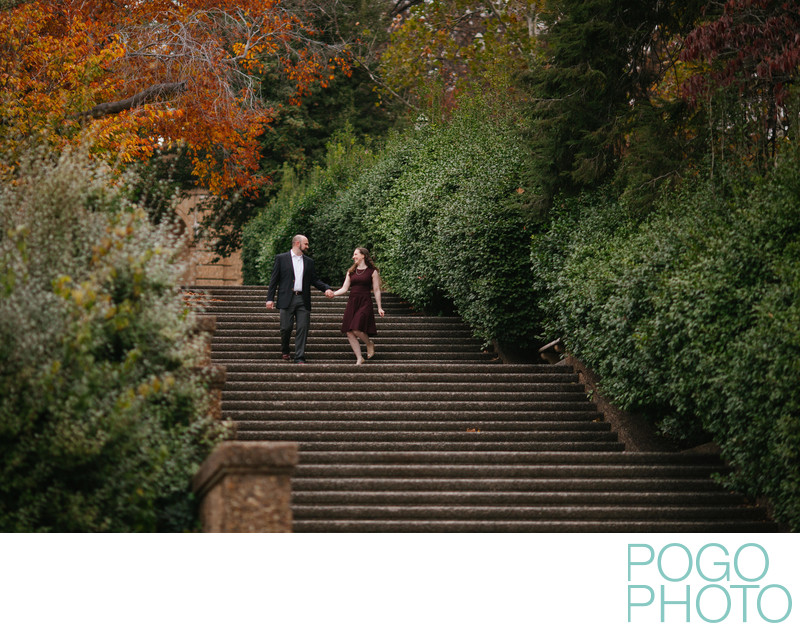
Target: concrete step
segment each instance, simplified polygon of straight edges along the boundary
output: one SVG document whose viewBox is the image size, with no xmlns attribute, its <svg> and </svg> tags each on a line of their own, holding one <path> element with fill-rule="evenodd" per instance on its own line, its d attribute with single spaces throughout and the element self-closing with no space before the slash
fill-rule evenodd
<svg viewBox="0 0 800 631">
<path fill-rule="evenodd" d="M 211 307 L 233 305 L 239 307 L 256 307 L 266 309 L 266 291 L 258 293 L 221 296 L 211 296 L 207 303 Z M 312 310 L 318 308 L 326 308 L 344 310 L 348 299 L 344 296 L 335 297 L 331 299 L 326 298 L 322 293 L 317 294 L 317 289 L 313 289 L 311 295 Z M 382 292 L 381 297 L 381 304 L 385 307 L 390 306 L 407 311 L 411 314 L 416 312 L 410 305 L 390 295 Z M 378 305 L 373 294 L 373 304 Z"/>
<path fill-rule="evenodd" d="M 375 442 L 380 441 L 399 446 L 417 444 L 421 441 L 453 444 L 474 443 L 486 444 L 491 443 L 504 443 L 512 446 L 516 441 L 523 444 L 538 443 L 544 449 L 544 443 L 555 443 L 564 444 L 586 442 L 602 443 L 616 441 L 617 437 L 615 433 L 600 431 L 504 431 L 482 432 L 456 431 L 385 431 L 380 432 L 352 430 L 303 430 L 287 429 L 282 431 L 270 430 L 268 440 L 281 441 L 295 441 L 306 445 L 324 443 L 337 443 L 340 451 L 342 444 Z M 414 448 L 406 446 L 405 450 Z"/>
<path fill-rule="evenodd" d="M 453 332 L 465 335 L 470 335 L 470 329 L 460 320 L 449 318 L 442 318 L 417 315 L 407 316 L 376 318 L 376 323 L 381 331 L 387 328 L 400 331 L 427 331 L 431 334 L 437 332 Z M 263 310 L 263 313 L 240 313 L 236 311 L 204 314 L 215 317 L 218 327 L 260 328 L 266 330 L 273 330 L 277 333 L 279 329 L 279 314 L 278 310 L 270 311 Z M 341 325 L 342 313 L 322 313 L 312 309 L 311 314 L 311 332 L 321 328 L 329 327 L 335 330 Z"/>
<path fill-rule="evenodd" d="M 535 520 L 467 519 L 455 520 L 439 519 L 435 520 L 385 519 L 344 520 L 327 519 L 323 520 L 295 518 L 293 522 L 293 531 L 300 533 L 474 533 L 671 533 L 701 533 L 728 532 L 745 533 L 775 531 L 774 525 L 766 520 L 726 519 L 715 517 L 710 519 L 699 519 L 694 521 L 662 518 L 643 520 L 639 519 L 577 520 Z"/>
<path fill-rule="evenodd" d="M 480 423 L 491 420 L 510 421 L 590 421 L 601 418 L 600 414 L 594 410 L 586 411 L 537 411 L 516 412 L 498 411 L 476 412 L 463 411 L 461 412 L 384 410 L 368 411 L 353 409 L 332 411 L 320 405 L 320 409 L 289 412 L 282 410 L 234 410 L 223 408 L 224 415 L 235 421 L 282 421 L 290 425 L 292 422 L 304 420 L 371 420 L 396 421 L 425 420 L 429 421 L 456 420 L 467 423 L 469 427 L 477 427 Z"/>
<path fill-rule="evenodd" d="M 517 379 L 489 380 L 478 374 L 454 373 L 447 372 L 427 373 L 415 370 L 420 366 L 411 363 L 390 365 L 377 363 L 359 367 L 359 379 L 351 381 L 352 387 L 384 386 L 388 389 L 416 391 L 441 386 L 446 389 L 491 388 L 499 393 L 517 387 L 545 390 L 573 387 L 577 382 L 576 375 L 543 375 Z M 353 366 L 349 363 L 345 365 L 327 362 L 328 373 L 314 372 L 286 373 L 276 372 L 253 372 L 253 365 L 231 363 L 226 366 L 227 372 L 226 389 L 273 387 L 278 390 L 292 387 L 303 388 L 305 383 L 321 389 L 334 388 Z M 480 366 L 488 368 L 493 364 L 484 364 Z M 259 362 L 258 369 L 264 365 Z M 273 362 L 277 365 L 284 362 Z M 312 366 L 308 364 L 302 368 Z"/>
<path fill-rule="evenodd" d="M 455 478 L 574 478 L 596 477 L 615 478 L 684 478 L 707 477 L 718 471 L 718 467 L 689 467 L 678 465 L 657 467 L 604 464 L 589 465 L 500 464 L 490 467 L 474 464 L 453 464 L 443 463 L 421 464 L 376 464 L 372 462 L 340 464 L 307 464 L 307 460 L 301 459 L 295 474 L 297 478 L 306 477 L 365 477 L 406 478 L 438 477 Z M 468 455 L 473 457 L 486 456 L 496 457 L 500 454 L 483 452 L 459 452 L 462 458 Z M 535 455 L 540 452 L 520 452 L 518 456 Z M 573 453 L 560 452 L 567 456 Z"/>
<path fill-rule="evenodd" d="M 234 305 L 220 305 L 211 309 L 205 309 L 204 314 L 214 316 L 225 323 L 240 322 L 255 322 L 274 323 L 280 321 L 280 311 L 276 309 L 268 309 L 264 306 L 239 309 Z M 384 317 L 375 316 L 376 323 L 384 325 L 401 324 L 409 328 L 413 325 L 422 326 L 430 326 L 434 329 L 445 329 L 455 327 L 459 330 L 469 330 L 460 318 L 437 316 L 430 316 L 422 314 L 408 314 L 387 312 Z M 335 309 L 311 306 L 311 327 L 318 326 L 325 323 L 341 325 L 344 309 Z"/>
<path fill-rule="evenodd" d="M 410 432 L 443 431 L 491 434 L 498 431 L 540 431 L 544 432 L 571 431 L 611 431 L 611 425 L 605 422 L 593 421 L 588 422 L 584 421 L 500 421 L 493 419 L 484 422 L 477 428 L 469 427 L 461 420 L 442 420 L 434 422 L 427 420 L 395 421 L 391 420 L 387 421 L 345 419 L 341 420 L 321 419 L 323 420 L 294 420 L 287 424 L 285 420 L 269 421 L 241 421 L 237 424 L 238 430 L 269 432 L 289 429 L 303 431 L 370 431 L 376 433 L 387 431 L 406 431 Z"/>
<path fill-rule="evenodd" d="M 376 356 L 417 356 L 424 362 L 426 358 L 432 360 L 439 356 L 445 357 L 476 356 L 487 359 L 493 359 L 482 352 L 476 345 L 455 341 L 451 343 L 444 341 L 429 341 L 412 344 L 399 341 L 391 342 L 381 339 L 375 339 Z M 212 343 L 212 353 L 221 354 L 226 353 L 239 354 L 258 353 L 263 354 L 280 353 L 281 347 L 280 340 L 240 342 L 233 342 L 221 339 Z M 346 352 L 349 356 L 353 354 L 346 336 L 341 335 L 336 338 L 318 338 L 314 340 L 309 339 L 307 343 L 307 353 L 321 358 L 333 353 Z"/>
<path fill-rule="evenodd" d="M 294 489 L 293 500 L 297 505 L 339 505 L 366 506 L 380 504 L 396 506 L 451 506 L 455 505 L 466 506 L 480 505 L 511 506 L 527 505 L 552 506 L 594 505 L 611 506 L 729 506 L 736 502 L 743 502 L 742 497 L 716 491 L 691 492 L 679 491 L 659 491 L 643 494 L 637 491 L 525 491 L 488 491 L 470 490 L 454 491 L 424 490 L 384 491 L 315 491 Z"/>
<path fill-rule="evenodd" d="M 218 290 L 212 290 L 204 295 L 212 300 L 258 300 L 263 304 L 266 298 L 268 288 L 259 286 L 237 291 L 225 290 L 221 288 Z M 313 301 L 317 301 L 323 303 L 327 303 L 335 301 L 343 302 L 347 300 L 346 296 L 339 296 L 332 298 L 327 298 L 323 292 L 312 286 L 310 296 Z M 382 300 L 391 301 L 408 305 L 409 303 L 403 300 L 394 293 L 382 290 L 381 295 Z"/>
<path fill-rule="evenodd" d="M 412 344 L 416 341 L 423 343 L 432 343 L 443 342 L 477 345 L 476 341 L 470 337 L 468 332 L 454 332 L 445 328 L 432 334 L 430 331 L 404 327 L 380 327 L 379 335 L 373 336 L 376 343 L 383 343 L 387 342 Z M 256 323 L 249 323 L 235 328 L 218 325 L 214 340 L 236 343 L 271 343 L 279 339 L 278 326 L 273 329 L 266 329 Z M 347 337 L 339 331 L 338 327 L 334 330 L 326 330 L 312 324 L 307 340 L 332 341 L 341 341 Z"/>
<path fill-rule="evenodd" d="M 567 440 L 563 441 L 511 442 L 498 442 L 486 440 L 464 441 L 443 441 L 429 440 L 425 442 L 394 442 L 362 441 L 356 442 L 338 441 L 315 442 L 306 439 L 303 444 L 304 448 L 316 452 L 333 451 L 337 452 L 346 451 L 385 452 L 413 450 L 417 452 L 449 450 L 453 452 L 457 449 L 465 452 L 474 453 L 481 451 L 494 453 L 515 450 L 522 452 L 536 452 L 558 450 L 562 452 L 621 452 L 625 447 L 615 439 L 596 441 L 587 440 L 583 441 Z M 236 437 L 240 440 L 273 440 L 273 432 L 249 431 L 237 431 Z M 425 436 L 418 436 L 416 440 L 422 440 Z"/>
<path fill-rule="evenodd" d="M 491 494 L 504 492 L 535 493 L 635 493 L 643 501 L 652 494 L 681 492 L 694 497 L 720 493 L 720 486 L 707 477 L 693 478 L 606 478 L 598 477 L 582 478 L 578 477 L 568 478 L 498 478 L 494 477 L 472 478 L 442 478 L 436 477 L 414 478 L 358 477 L 302 477 L 293 480 L 292 485 L 294 492 L 311 491 L 332 491 L 343 492 L 372 491 L 410 493 L 422 491 L 437 492 L 485 492 Z M 722 492 L 735 500 L 739 496 Z"/>
<path fill-rule="evenodd" d="M 421 340 L 415 343 L 401 337 L 386 338 L 382 337 L 375 337 L 374 342 L 376 351 L 382 354 L 386 352 L 412 354 L 445 352 L 452 353 L 475 353 L 484 355 L 482 349 L 472 342 L 458 339 L 449 340 L 443 339 L 431 339 Z M 246 340 L 240 339 L 235 340 L 222 338 L 214 340 L 211 350 L 221 352 L 254 351 L 272 353 L 281 349 L 279 337 Z M 318 355 L 323 352 L 335 352 L 345 350 L 352 355 L 351 347 L 345 335 L 339 333 L 335 335 L 310 337 L 307 341 L 308 353 L 312 350 Z M 361 344 L 362 351 L 366 350 L 365 344 Z M 488 359 L 494 359 L 492 354 Z"/>
<path fill-rule="evenodd" d="M 375 339 L 397 337 L 416 340 L 433 339 L 458 339 L 476 344 L 480 344 L 469 330 L 422 318 L 412 322 L 408 320 L 389 320 L 385 319 L 376 320 L 377 334 Z M 226 316 L 216 315 L 216 326 L 218 327 L 220 339 L 228 335 L 230 331 L 241 331 L 247 334 L 258 333 L 266 339 L 280 339 L 280 324 L 278 315 L 263 315 L 238 316 L 233 320 L 225 320 Z M 345 335 L 340 331 L 342 315 L 328 315 L 312 312 L 308 337 L 339 337 Z"/>
<path fill-rule="evenodd" d="M 462 376 L 466 379 L 479 378 L 483 382 L 510 381 L 552 379 L 577 383 L 577 375 L 566 366 L 531 364 L 518 364 L 514 365 L 498 363 L 477 367 L 472 365 L 455 362 L 437 363 L 433 362 L 410 365 L 393 366 L 391 362 L 383 362 L 374 366 L 382 373 L 393 373 L 393 378 L 419 378 L 425 381 L 442 375 L 447 381 L 452 376 Z M 231 366 L 228 370 L 228 374 L 247 372 L 252 372 L 272 379 L 281 374 L 287 374 L 290 379 L 297 379 L 304 375 L 313 375 L 315 379 L 331 373 L 338 375 L 340 379 L 347 375 L 354 379 L 368 378 L 363 370 L 364 366 L 345 368 L 320 362 L 299 366 L 291 363 L 279 361 L 272 362 L 252 362 L 248 365 L 238 364 Z"/>
<path fill-rule="evenodd" d="M 325 381 L 325 391 L 320 391 L 319 383 L 299 382 L 288 384 L 284 382 L 275 383 L 267 380 L 255 381 L 239 380 L 235 381 L 229 380 L 224 385 L 225 398 L 232 401 L 244 398 L 251 400 L 269 400 L 273 398 L 287 399 L 296 397 L 305 400 L 327 400 L 338 398 L 354 399 L 360 397 L 368 397 L 378 400 L 385 398 L 420 400 L 428 398 L 435 400 L 461 399 L 468 395 L 478 400 L 500 398 L 531 400 L 588 400 L 581 384 L 569 383 L 517 383 L 481 384 L 457 382 L 413 382 L 361 381 L 357 383 L 333 380 Z"/>
<path fill-rule="evenodd" d="M 388 413 L 393 412 L 417 412 L 434 414 L 447 411 L 451 416 L 467 413 L 474 416 L 494 412 L 566 412 L 581 411 L 595 419 L 601 416 L 590 401 L 475 401 L 471 400 L 425 401 L 391 400 L 362 400 L 358 406 L 358 412 L 364 415 L 374 412 Z M 268 410 L 272 412 L 290 411 L 291 413 L 316 412 L 321 406 L 319 401 L 299 400 L 274 400 L 269 402 L 245 400 L 234 400 L 224 399 L 222 407 L 223 411 L 257 411 Z M 352 399 L 325 401 L 324 407 L 326 412 L 352 411 L 354 407 Z"/>
<path fill-rule="evenodd" d="M 668 520 L 672 521 L 729 520 L 764 518 L 764 514 L 746 506 L 646 505 L 570 505 L 566 506 L 548 505 L 426 505 L 422 506 L 408 505 L 347 505 L 293 504 L 293 511 L 295 520 L 323 519 L 328 520 L 376 520 L 401 518 L 407 520 L 452 520 L 497 521 L 514 520 L 575 521 L 579 520 L 592 521 L 608 520 L 629 521 L 655 521 Z"/>
<path fill-rule="evenodd" d="M 345 401 L 352 405 L 353 399 L 369 400 L 373 402 L 414 402 L 421 403 L 470 405 L 476 403 L 588 403 L 585 393 L 578 391 L 557 391 L 527 392 L 522 390 L 514 391 L 471 391 L 465 386 L 460 389 L 435 391 L 432 384 L 418 384 L 429 389 L 414 388 L 409 384 L 403 384 L 388 392 L 381 384 L 358 384 L 354 387 L 346 382 L 330 382 L 325 391 L 320 391 L 318 387 L 311 388 L 308 383 L 303 390 L 294 389 L 276 389 L 265 384 L 263 390 L 246 389 L 239 387 L 247 384 L 226 385 L 224 390 L 226 403 L 244 402 L 257 403 L 265 403 L 278 401 L 308 403 L 315 402 L 323 402 L 328 403 Z"/>
<path fill-rule="evenodd" d="M 435 362 L 439 361 L 484 362 L 492 361 L 491 357 L 477 351 L 473 352 L 448 351 L 424 352 L 397 352 L 390 350 L 381 350 L 380 355 L 370 361 L 411 362 Z M 211 350 L 211 358 L 213 362 L 225 364 L 229 362 L 244 361 L 263 361 L 271 355 L 279 355 L 280 347 L 253 351 L 240 351 L 232 352 Z M 306 358 L 309 361 L 323 362 L 346 358 L 352 363 L 356 362 L 350 347 L 334 350 L 318 349 L 307 345 Z"/>
<path fill-rule="evenodd" d="M 387 344 L 387 343 L 405 345 L 412 347 L 419 344 L 426 345 L 445 344 L 449 346 L 458 345 L 474 348 L 478 345 L 476 341 L 459 335 L 449 335 L 445 332 L 435 336 L 427 335 L 412 336 L 407 332 L 387 333 L 382 330 L 379 335 L 373 336 L 376 343 Z M 213 340 L 215 346 L 235 344 L 266 344 L 271 345 L 280 340 L 273 331 L 250 331 L 238 330 L 232 331 L 220 330 Z M 321 331 L 317 328 L 313 328 L 307 338 L 309 342 L 347 344 L 347 336 L 339 331 Z"/>
<path fill-rule="evenodd" d="M 268 310 L 263 302 L 256 304 L 240 305 L 227 302 L 215 303 L 208 306 L 203 310 L 209 315 L 226 314 L 246 315 L 250 314 L 257 315 L 263 314 L 278 317 L 279 313 L 277 309 L 273 310 Z M 344 311 L 344 305 L 339 306 L 333 305 L 312 305 L 311 310 L 312 319 L 318 316 L 325 315 L 332 319 L 338 318 L 340 322 Z M 392 311 L 390 305 L 382 305 L 385 311 L 385 316 L 380 321 L 403 316 L 412 317 L 418 320 L 433 320 L 433 317 L 402 310 Z M 376 319 L 378 317 L 376 304 Z"/>
<path fill-rule="evenodd" d="M 712 455 L 657 452 L 625 452 L 613 454 L 601 453 L 565 454 L 555 450 L 536 454 L 517 453 L 512 451 L 502 454 L 480 455 L 445 451 L 434 453 L 419 453 L 415 452 L 389 453 L 376 452 L 368 454 L 354 452 L 322 453 L 301 449 L 302 462 L 313 460 L 318 463 L 324 462 L 334 464 L 367 462 L 394 465 L 443 464 L 464 463 L 472 465 L 527 464 L 543 467 L 556 467 L 561 469 L 569 467 L 619 467 L 634 471 L 668 473 L 672 471 L 685 471 L 689 475 L 706 475 L 710 472 L 724 472 L 728 470 L 718 457 Z M 594 471 L 603 469 L 590 469 Z"/>
</svg>

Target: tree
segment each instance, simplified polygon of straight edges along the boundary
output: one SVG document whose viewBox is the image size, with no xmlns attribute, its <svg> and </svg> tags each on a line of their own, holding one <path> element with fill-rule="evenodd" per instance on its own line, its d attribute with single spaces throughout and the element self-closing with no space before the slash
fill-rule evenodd
<svg viewBox="0 0 800 631">
<path fill-rule="evenodd" d="M 633 0 L 548 0 L 541 15 L 544 25 L 541 39 L 544 62 L 533 67 L 528 77 L 532 104 L 531 144 L 534 152 L 533 179 L 542 185 L 530 203 L 540 213 L 546 211 L 556 193 L 571 193 L 596 186 L 611 179 L 630 146 L 632 131 L 641 125 L 659 125 L 664 112 L 654 112 L 656 88 L 677 59 L 676 50 L 683 34 L 693 27 L 698 4 L 696 0 L 650 3 Z M 659 142 L 649 144 L 655 153 L 663 155 Z M 664 135 L 650 134 L 654 139 Z M 658 172 L 648 177 L 657 178 Z"/>
<path fill-rule="evenodd" d="M 228 199 L 208 197 L 209 212 L 205 213 L 204 226 L 218 253 L 224 256 L 240 247 L 243 226 L 281 190 L 283 173 L 292 173 L 302 178 L 324 162 L 328 144 L 333 136 L 346 131 L 364 140 L 382 138 L 402 117 L 406 107 L 399 101 L 379 91 L 380 79 L 378 65 L 380 51 L 388 39 L 388 29 L 395 2 L 368 0 L 283 0 L 285 9 L 301 17 L 304 23 L 314 31 L 316 40 L 329 47 L 346 52 L 353 69 L 346 72 L 338 68 L 326 85 L 312 84 L 301 101 L 289 99 L 296 89 L 275 62 L 265 65 L 260 86 L 262 99 L 273 106 L 274 119 L 258 138 L 260 153 L 259 169 L 265 175 L 259 198 L 239 194 Z"/>
<path fill-rule="evenodd" d="M 69 149 L 56 156 L 27 156 L 10 178 L 0 178 L 0 460 L 0 532 L 186 531 L 198 529 L 196 500 L 191 493 L 191 477 L 216 444 L 225 437 L 225 427 L 213 419 L 205 338 L 196 331 L 191 312 L 177 286 L 185 270 L 182 239 L 166 224 L 154 227 L 147 219 L 146 209 L 127 200 L 128 179 L 113 178 L 104 164 Z"/>
<path fill-rule="evenodd" d="M 706 19 L 687 36 L 681 59 L 692 67 L 691 75 L 682 83 L 683 93 L 694 106 L 707 107 L 713 137 L 712 154 L 716 146 L 723 156 L 726 149 L 734 151 L 741 157 L 750 157 L 763 166 L 776 156 L 776 143 L 790 132 L 791 120 L 796 120 L 797 106 L 790 103 L 791 88 L 797 81 L 800 62 L 800 2 L 781 0 L 729 0 L 708 4 L 704 13 Z"/>
<path fill-rule="evenodd" d="M 397 8 L 392 26 L 391 40 L 381 57 L 381 73 L 387 89 L 396 94 L 403 94 L 409 103 L 419 106 L 437 100 L 446 106 L 452 106 L 458 93 L 481 93 L 500 76 L 507 77 L 529 64 L 536 31 L 539 0 L 490 0 L 476 3 L 465 0 L 447 0 L 439 2 L 407 2 Z"/>
<path fill-rule="evenodd" d="M 316 84 L 327 85 L 336 67 L 348 68 L 343 50 L 314 40 L 314 31 L 276 0 L 189 0 L 179 3 L 163 0 L 124 4 L 111 0 L 67 0 L 57 3 L 33 1 L 0 12 L 0 122 L 6 151 L 16 151 L 23 140 L 33 135 L 56 146 L 89 139 L 95 152 L 125 163 L 146 160 L 159 150 L 182 144 L 189 152 L 197 182 L 222 196 L 233 190 L 254 191 L 265 179 L 258 176 L 258 137 L 274 121 L 276 105 L 262 100 L 260 78 L 270 63 L 293 85 L 288 101 L 297 103 Z"/>
</svg>

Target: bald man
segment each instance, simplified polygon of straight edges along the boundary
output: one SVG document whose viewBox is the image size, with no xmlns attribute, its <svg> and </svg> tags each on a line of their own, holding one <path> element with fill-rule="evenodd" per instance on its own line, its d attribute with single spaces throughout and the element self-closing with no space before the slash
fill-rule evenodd
<svg viewBox="0 0 800 631">
<path fill-rule="evenodd" d="M 296 324 L 294 362 L 305 365 L 305 349 L 310 320 L 311 300 L 310 289 L 312 285 L 324 292 L 327 297 L 333 297 L 333 292 L 330 286 L 317 277 L 312 259 L 306 255 L 309 247 L 309 240 L 304 236 L 299 234 L 293 237 L 291 251 L 276 255 L 267 295 L 266 307 L 273 310 L 276 306 L 275 295 L 277 286 L 277 307 L 280 311 L 280 324 L 282 355 L 282 360 L 291 361 L 290 342 L 292 331 Z"/>
</svg>

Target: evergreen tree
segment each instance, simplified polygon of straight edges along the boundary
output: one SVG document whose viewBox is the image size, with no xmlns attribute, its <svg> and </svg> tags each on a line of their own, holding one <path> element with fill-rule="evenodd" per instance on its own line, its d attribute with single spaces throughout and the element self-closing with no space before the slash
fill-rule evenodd
<svg viewBox="0 0 800 631">
<path fill-rule="evenodd" d="M 531 147 L 534 155 L 532 179 L 541 183 L 541 188 L 532 200 L 534 210 L 546 211 L 556 193 L 572 193 L 599 185 L 613 176 L 626 147 L 626 137 L 636 126 L 659 126 L 660 121 L 647 112 L 651 104 L 651 90 L 677 58 L 675 39 L 692 27 L 700 3 L 696 0 L 649 3 L 635 0 L 549 0 L 540 16 L 544 23 L 542 41 L 544 62 L 533 68 L 526 78 L 532 97 Z M 659 147 L 664 135 L 651 133 L 650 147 L 659 155 L 650 157 L 657 163 L 665 157 Z"/>
</svg>

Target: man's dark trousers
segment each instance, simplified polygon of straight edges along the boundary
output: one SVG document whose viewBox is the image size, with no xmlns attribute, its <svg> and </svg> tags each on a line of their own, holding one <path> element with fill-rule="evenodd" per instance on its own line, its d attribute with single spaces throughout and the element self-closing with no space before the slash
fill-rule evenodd
<svg viewBox="0 0 800 631">
<path fill-rule="evenodd" d="M 304 303 L 302 294 L 297 294 L 292 296 L 289 307 L 284 309 L 280 309 L 280 328 L 281 336 L 282 354 L 287 355 L 289 354 L 291 336 L 293 327 L 296 322 L 295 345 L 295 361 L 304 361 L 304 355 L 310 320 L 310 312 L 306 307 Z"/>
</svg>

